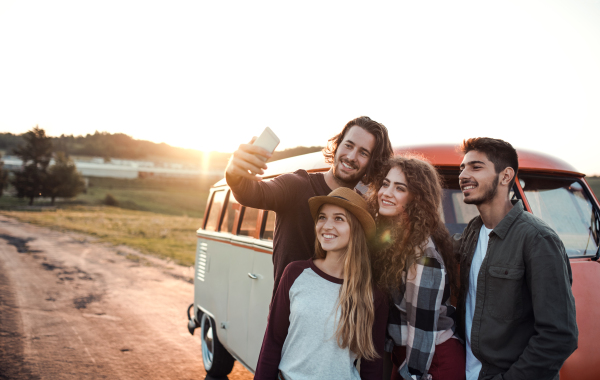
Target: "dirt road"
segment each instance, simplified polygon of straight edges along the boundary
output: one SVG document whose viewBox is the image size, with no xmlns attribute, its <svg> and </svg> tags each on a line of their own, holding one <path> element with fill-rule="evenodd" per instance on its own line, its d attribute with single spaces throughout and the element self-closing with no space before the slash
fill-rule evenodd
<svg viewBox="0 0 600 380">
<path fill-rule="evenodd" d="M 189 282 L 194 273 L 189 269 L 147 256 L 126 247 L 114 247 L 94 242 L 92 238 L 79 234 L 58 232 L 30 225 L 0 215 L 0 379 L 204 379 L 199 337 L 190 335 L 186 327 L 185 309 L 193 300 L 193 285 Z M 237 363 L 229 380 L 251 380 L 253 376 Z"/>
</svg>

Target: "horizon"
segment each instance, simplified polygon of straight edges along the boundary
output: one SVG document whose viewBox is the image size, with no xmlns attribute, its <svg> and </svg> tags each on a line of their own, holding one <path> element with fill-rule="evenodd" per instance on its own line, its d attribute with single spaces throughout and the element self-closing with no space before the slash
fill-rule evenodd
<svg viewBox="0 0 600 380">
<path fill-rule="evenodd" d="M 600 162 L 595 143 L 600 135 L 600 0 L 481 2 L 472 1 L 420 3 L 363 3 L 307 1 L 297 5 L 272 1 L 226 4 L 202 2 L 151 3 L 140 1 L 90 3 L 62 0 L 52 2 L 0 0 L 0 48 L 8 59 L 0 61 L 0 131 L 21 134 L 39 124 L 51 136 L 93 134 L 95 130 L 126 134 L 134 138 L 198 151 L 231 152 L 269 125 L 281 140 L 279 151 L 299 146 L 322 146 L 352 118 L 365 114 L 386 125 L 394 146 L 447 143 L 458 145 L 465 138 L 481 136 L 500 138 L 520 148 L 555 155 L 587 174 L 600 174 Z M 359 27 L 350 20 L 360 20 Z"/>
<path fill-rule="evenodd" d="M 186 148 L 174 146 L 166 144 L 174 148 L 177 148 L 189 150 L 193 150 L 204 155 L 209 154 L 217 154 L 221 155 L 226 154 L 231 154 L 234 152 L 208 151 L 202 151 L 191 148 Z M 516 146 L 515 148 L 519 153 L 519 150 L 525 150 L 529 152 L 539 153 L 553 157 L 562 159 L 561 157 L 538 150 L 534 150 Z M 276 149 L 275 152 L 282 152 L 288 150 L 300 148 L 313 148 L 318 147 L 322 148 L 324 146 L 313 146 L 309 147 L 303 146 L 298 146 L 282 149 Z M 140 162 L 149 161 L 146 159 L 129 159 L 113 157 L 109 157 L 112 159 L 130 161 L 136 162 Z M 393 145 L 394 149 L 399 149 L 409 147 L 417 147 L 417 145 Z M 600 177 L 600 173 L 591 174 L 583 173 L 588 177 Z M 100 156 L 91 156 L 79 154 L 74 154 L 71 156 L 76 156 L 100 158 Z M 455 145 L 447 143 L 449 144 L 438 144 L 441 145 L 448 145 L 452 146 L 457 147 L 461 144 L 459 143 Z M 141 140 L 129 135 L 127 135 L 135 140 L 142 141 L 149 141 L 147 140 Z M 53 138 L 58 136 L 46 136 Z M 98 131 L 94 131 L 100 133 L 105 133 Z M 0 161 L 2 161 L 2 157 L 0 157 Z M 79 138 L 81 136 L 74 136 Z M 160 144 L 159 142 L 154 144 Z M 567 160 L 566 162 L 570 164 Z M 3 154 L 6 156 L 7 154 Z"/>
</svg>

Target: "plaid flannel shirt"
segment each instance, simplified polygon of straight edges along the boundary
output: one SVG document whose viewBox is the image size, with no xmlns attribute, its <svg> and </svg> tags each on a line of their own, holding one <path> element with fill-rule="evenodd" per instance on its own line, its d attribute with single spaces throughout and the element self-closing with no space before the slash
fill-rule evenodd
<svg viewBox="0 0 600 380">
<path fill-rule="evenodd" d="M 430 237 L 421 256 L 414 263 L 407 263 L 409 270 L 403 273 L 404 293 L 400 289 L 393 294 L 393 305 L 390 305 L 390 313 L 388 321 L 388 336 L 385 347 L 387 352 L 393 351 L 394 346 L 406 346 L 406 359 L 399 369 L 399 374 L 405 379 L 412 379 L 410 375 L 416 375 L 420 380 L 432 379 L 428 372 L 435 350 L 435 346 L 444 342 L 452 337 L 455 331 L 455 322 L 453 318 L 456 309 L 450 304 L 450 286 L 443 260 Z"/>
</svg>

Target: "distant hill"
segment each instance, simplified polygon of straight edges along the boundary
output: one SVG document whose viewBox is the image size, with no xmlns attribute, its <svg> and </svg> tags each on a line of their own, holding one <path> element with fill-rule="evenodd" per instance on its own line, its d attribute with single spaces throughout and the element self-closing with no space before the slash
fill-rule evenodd
<svg viewBox="0 0 600 380">
<path fill-rule="evenodd" d="M 208 155 L 201 151 L 176 147 L 163 143 L 159 144 L 144 140 L 137 140 L 128 135 L 120 133 L 113 134 L 106 132 L 97 132 L 93 134 L 88 134 L 84 136 L 62 135 L 58 137 L 51 137 L 55 152 L 61 151 L 74 156 L 88 156 L 121 159 L 144 160 L 156 162 L 176 162 L 214 169 L 224 169 L 232 153 L 210 152 Z M 0 150 L 4 150 L 10 155 L 14 148 L 24 143 L 23 136 L 10 133 L 0 133 Z M 320 151 L 323 147 L 298 147 L 275 152 L 271 161 L 313 152 Z"/>
<path fill-rule="evenodd" d="M 193 161 L 198 162 L 202 154 L 202 152 L 191 149 L 173 147 L 163 143 L 159 144 L 143 140 L 137 140 L 125 134 L 119 133 L 113 134 L 106 132 L 99 132 L 97 131 L 93 134 L 88 134 L 84 136 L 62 135 L 59 137 L 51 137 L 54 149 L 54 151 L 61 151 L 70 155 L 142 160 L 154 157 L 158 157 L 180 161 Z M 15 135 L 11 133 L 0 133 L 0 149 L 4 149 L 9 153 L 19 145 L 23 143 L 22 135 Z"/>
</svg>

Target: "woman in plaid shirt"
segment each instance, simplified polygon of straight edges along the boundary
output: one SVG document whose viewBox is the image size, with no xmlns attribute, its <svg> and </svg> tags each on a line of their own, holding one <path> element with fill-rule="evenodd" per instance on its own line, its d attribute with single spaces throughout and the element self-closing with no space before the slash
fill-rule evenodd
<svg viewBox="0 0 600 380">
<path fill-rule="evenodd" d="M 454 336 L 455 324 L 453 317 L 455 309 L 450 303 L 450 291 L 455 291 L 456 267 L 449 234 L 440 217 L 441 199 L 443 192 L 439 175 L 433 166 L 422 160 L 412 157 L 397 157 L 390 160 L 379 181 L 374 181 L 369 190 L 368 202 L 377 215 L 377 239 L 373 251 L 373 273 L 378 285 L 390 294 L 390 312 L 387 330 L 386 352 L 391 352 L 395 370 L 391 379 L 450 380 L 465 380 L 465 353 L 463 344 Z"/>
</svg>

